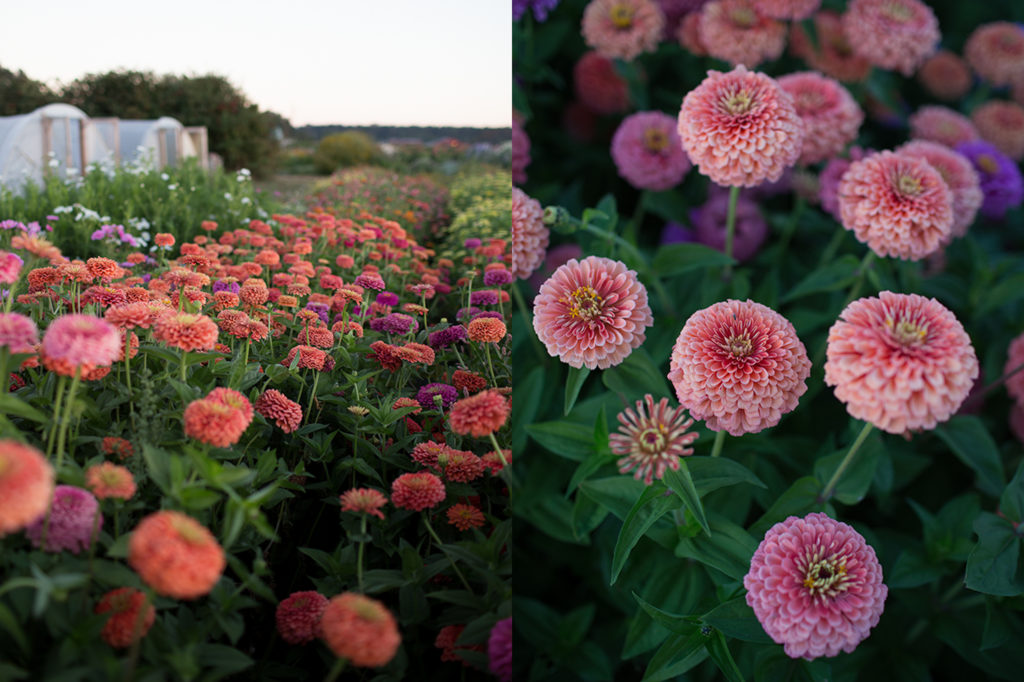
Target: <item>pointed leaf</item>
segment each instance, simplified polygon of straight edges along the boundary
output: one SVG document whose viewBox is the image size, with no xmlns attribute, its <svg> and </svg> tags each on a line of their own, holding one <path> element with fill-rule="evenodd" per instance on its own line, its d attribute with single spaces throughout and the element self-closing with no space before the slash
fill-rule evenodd
<svg viewBox="0 0 1024 682">
<path fill-rule="evenodd" d="M 706 644 L 707 651 L 714 662 L 729 682 L 745 682 L 744 678 L 729 650 L 725 639 L 721 632 L 716 631 L 708 640 Z"/>
<path fill-rule="evenodd" d="M 565 388 L 564 415 L 568 415 L 575 404 L 581 389 L 586 380 L 589 375 L 591 370 L 585 367 L 578 368 L 569 367 L 568 371 L 568 375 Z"/>
<path fill-rule="evenodd" d="M 699 496 L 690 473 L 685 459 L 681 459 L 679 469 L 675 471 L 670 469 L 665 472 L 663 480 L 683 501 L 697 520 L 704 532 L 710 535 L 711 531 Z"/>
<path fill-rule="evenodd" d="M 647 530 L 668 511 L 679 506 L 680 501 L 675 495 L 666 495 L 666 490 L 661 485 L 652 485 L 647 488 L 633 506 L 624 522 L 619 534 L 613 553 L 610 584 L 614 584 L 626 562 L 632 549 Z"/>
<path fill-rule="evenodd" d="M 950 448 L 961 461 L 975 472 L 978 477 L 977 484 L 982 491 L 993 496 L 1000 496 L 1006 484 L 1000 456 L 994 440 L 978 417 L 969 415 L 960 415 L 954 417 L 944 424 L 933 430 Z"/>
</svg>

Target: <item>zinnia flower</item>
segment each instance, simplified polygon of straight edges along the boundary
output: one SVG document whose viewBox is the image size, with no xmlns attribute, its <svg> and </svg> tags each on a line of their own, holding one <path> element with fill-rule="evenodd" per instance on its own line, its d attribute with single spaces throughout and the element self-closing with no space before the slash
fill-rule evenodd
<svg viewBox="0 0 1024 682">
<path fill-rule="evenodd" d="M 162 510 L 146 516 L 132 533 L 129 543 L 128 563 L 151 588 L 160 595 L 180 599 L 194 599 L 209 593 L 219 579 L 226 565 L 225 555 L 220 545 L 208 530 L 191 517 L 176 511 Z"/>
<path fill-rule="evenodd" d="M 441 383 L 431 383 L 419 389 L 416 398 L 423 409 L 430 410 L 435 410 L 439 409 L 446 410 L 454 403 L 457 398 L 458 394 L 454 387 L 450 385 Z M 440 396 L 440 402 L 438 402 L 437 396 Z"/>
<path fill-rule="evenodd" d="M 116 361 L 121 352 L 121 336 L 116 327 L 102 319 L 89 315 L 71 314 L 59 317 L 52 322 L 44 334 L 41 346 L 46 366 L 56 373 L 72 377 L 78 368 L 83 375 L 98 367 L 107 367 Z"/>
<path fill-rule="evenodd" d="M 299 359 L 297 365 L 298 369 L 305 369 L 324 370 L 329 356 L 323 351 L 317 348 L 306 345 L 298 345 L 291 348 L 288 354 L 281 364 L 289 368 L 298 353 Z"/>
<path fill-rule="evenodd" d="M 482 343 L 496 343 L 502 340 L 505 336 L 507 330 L 505 324 L 501 320 L 493 318 L 476 318 L 469 322 L 467 326 L 467 330 L 470 340 Z"/>
<path fill-rule="evenodd" d="M 667 190 L 679 184 L 692 166 L 683 149 L 675 126 L 677 121 L 672 117 L 659 111 L 646 111 L 630 115 L 623 120 L 612 139 L 611 155 L 620 176 L 638 189 Z"/>
<path fill-rule="evenodd" d="M 86 483 L 96 497 L 100 499 L 115 498 L 126 500 L 134 496 L 136 490 L 136 486 L 133 476 L 127 468 L 107 462 L 89 467 L 86 471 Z"/>
<path fill-rule="evenodd" d="M 510 407 L 506 398 L 495 390 L 490 389 L 457 401 L 452 407 L 449 416 L 449 423 L 453 432 L 463 435 L 471 435 L 475 437 L 485 437 L 499 430 L 508 419 Z"/>
<path fill-rule="evenodd" d="M 996 86 L 1010 85 L 1024 75 L 1024 29 L 1018 24 L 1005 21 L 1001 21 L 979 25 L 969 36 L 964 47 L 964 55 L 968 63 L 981 78 Z"/>
<path fill-rule="evenodd" d="M 385 519 L 384 515 L 380 510 L 387 502 L 387 497 L 379 491 L 369 488 L 354 488 L 347 491 L 340 496 L 341 512 L 348 512 L 363 513 Z"/>
<path fill-rule="evenodd" d="M 792 96 L 797 113 L 803 121 L 805 128 L 804 140 L 799 160 L 800 164 L 813 164 L 827 159 L 839 153 L 856 138 L 864 116 L 862 111 L 848 91 L 836 81 L 814 72 L 799 72 L 786 75 L 778 79 L 778 85 Z"/>
<path fill-rule="evenodd" d="M 664 17 L 658 5 L 652 0 L 592 0 L 583 11 L 582 34 L 586 44 L 605 56 L 630 61 L 641 53 L 655 51 L 664 27 Z"/>
<path fill-rule="evenodd" d="M 806 388 L 805 380 L 809 376 L 811 364 L 792 324 L 782 316 L 766 306 L 750 301 L 726 300 L 696 312 L 687 320 L 672 351 L 669 378 L 674 386 L 680 403 L 694 418 L 703 420 L 712 431 L 724 430 L 734 436 L 757 432 L 776 425 L 784 414 L 793 410 Z"/>
<path fill-rule="evenodd" d="M 609 435 L 611 451 L 622 456 L 618 461 L 620 474 L 635 470 L 635 478 L 650 486 L 654 479 L 661 479 L 666 469 L 679 470 L 679 457 L 690 455 L 695 451 L 688 446 L 698 438 L 697 432 L 687 433 L 693 419 L 687 419 L 682 406 L 670 410 L 667 398 L 663 398 L 655 405 L 652 395 L 646 394 L 643 400 L 636 402 L 636 411 L 628 407 L 618 414 L 619 432 Z"/>
<path fill-rule="evenodd" d="M 956 317 L 936 300 L 913 294 L 900 294 L 884 291 L 876 298 L 862 298 L 849 304 L 829 331 L 825 375 L 825 384 L 835 387 L 835 394 L 853 417 L 864 420 L 889 433 L 902 434 L 915 430 L 932 429 L 955 414 L 969 393 L 978 374 L 978 362 L 969 337 Z"/>
<path fill-rule="evenodd" d="M 922 64 L 916 75 L 918 80 L 931 95 L 941 100 L 950 101 L 958 100 L 970 91 L 972 84 L 972 75 L 966 62 L 955 53 L 945 50 L 940 50 Z"/>
<path fill-rule="evenodd" d="M 6 251 L 0 250 L 0 283 L 7 284 L 12 284 L 18 280 L 22 266 L 24 262 L 22 258 L 16 254 Z"/>
<path fill-rule="evenodd" d="M 252 406 L 245 397 L 232 390 L 237 396 L 230 400 L 223 400 L 211 395 L 191 402 L 186 408 L 183 415 L 185 436 L 187 436 L 216 447 L 229 447 L 237 442 L 252 420 Z M 222 389 L 227 392 L 232 389 Z"/>
<path fill-rule="evenodd" d="M 320 623 L 323 640 L 336 655 L 359 667 L 380 667 L 390 662 L 397 652 L 401 639 L 394 617 L 382 603 L 369 597 L 347 591 L 331 599 L 324 611 Z"/>
<path fill-rule="evenodd" d="M 709 70 L 707 78 L 684 98 L 678 121 L 678 128 L 684 149 L 701 172 L 719 185 L 752 187 L 767 181 L 773 182 L 779 179 L 786 168 L 794 164 L 800 156 L 804 137 L 804 125 L 796 110 L 791 96 L 779 87 L 776 81 L 763 74 L 749 71 L 742 64 L 728 74 Z"/>
<path fill-rule="evenodd" d="M 843 176 L 839 188 L 839 206 L 842 225 L 881 257 L 891 256 L 905 260 L 919 260 L 931 254 L 950 238 L 953 224 L 953 196 L 939 172 L 923 159 L 905 154 L 883 151 L 854 162 Z"/>
<path fill-rule="evenodd" d="M 320 623 L 322 616 L 328 605 L 328 599 L 323 595 L 315 591 L 302 591 L 293 593 L 279 603 L 275 613 L 275 620 L 278 632 L 284 640 L 290 644 L 305 644 L 312 641 L 321 635 Z"/>
<path fill-rule="evenodd" d="M 736 66 L 742 64 L 752 68 L 764 61 L 778 58 L 785 48 L 786 34 L 786 25 L 757 12 L 751 0 L 715 0 L 702 7 L 697 25 L 701 44 L 708 54 Z"/>
<path fill-rule="evenodd" d="M 931 105 L 921 107 L 909 117 L 910 131 L 910 138 L 937 142 L 946 146 L 953 147 L 963 142 L 980 139 L 980 134 L 970 119 L 947 107 Z"/>
<path fill-rule="evenodd" d="M 524 129 L 518 116 L 513 115 L 512 136 L 512 149 L 511 170 L 513 182 L 520 184 L 525 183 L 527 179 L 526 168 L 530 163 L 530 140 Z"/>
<path fill-rule="evenodd" d="M 572 259 L 557 269 L 542 286 L 534 302 L 534 330 L 549 352 L 574 368 L 605 369 L 619 364 L 645 340 L 645 329 L 653 324 L 646 289 L 638 280 L 635 272 L 627 268 L 623 263 L 602 257 L 591 256 L 579 261 Z"/>
<path fill-rule="evenodd" d="M 573 72 L 575 92 L 580 101 L 593 112 L 600 114 L 614 114 L 624 112 L 630 105 L 627 83 L 616 71 L 612 60 L 594 51 L 590 51 L 583 54 L 575 64 Z"/>
<path fill-rule="evenodd" d="M 267 389 L 257 400 L 254 406 L 255 411 L 267 419 L 272 421 L 286 433 L 292 433 L 300 427 L 303 417 L 302 408 L 300 404 L 287 398 L 284 394 L 275 389 Z"/>
<path fill-rule="evenodd" d="M 88 549 L 94 537 L 102 526 L 103 518 L 99 511 L 99 504 L 95 496 L 83 489 L 66 485 L 57 485 L 54 490 L 52 503 L 48 511 L 35 519 L 26 529 L 26 533 L 34 546 L 50 552 L 57 552 L 67 550 L 75 554 Z M 46 533 L 45 547 L 43 543 L 44 528 Z"/>
<path fill-rule="evenodd" d="M 512 192 L 511 232 L 512 252 L 511 272 L 515 277 L 526 279 L 541 265 L 549 242 L 549 229 L 543 222 L 543 212 L 538 201 L 531 198 L 518 188 L 513 187 Z"/>
<path fill-rule="evenodd" d="M 476 507 L 472 505 L 459 503 L 454 505 L 447 510 L 446 515 L 449 523 L 461 531 L 482 527 L 485 523 L 485 518 L 482 512 Z"/>
<path fill-rule="evenodd" d="M 979 140 L 956 145 L 956 151 L 966 156 L 971 162 L 978 174 L 984 198 L 980 211 L 985 217 L 998 219 L 1004 217 L 1007 211 L 1020 205 L 1024 197 L 1024 179 L 1017 164 L 1001 153 L 990 143 Z"/>
<path fill-rule="evenodd" d="M 844 32 L 840 15 L 833 11 L 823 10 L 816 13 L 812 19 L 817 41 L 812 41 L 801 23 L 794 23 L 790 34 L 791 50 L 794 54 L 804 59 L 811 68 L 842 82 L 858 82 L 866 80 L 871 70 L 871 63 L 854 51 Z"/>
<path fill-rule="evenodd" d="M 436 475 L 426 472 L 403 474 L 393 481 L 391 500 L 396 507 L 418 511 L 434 507 L 445 500 L 446 494 L 443 482 Z"/>
<path fill-rule="evenodd" d="M 802 20 L 811 16 L 821 5 L 821 0 L 752 0 L 753 7 L 761 15 L 777 19 L 790 20 Z"/>
<path fill-rule="evenodd" d="M 1024 159 L 1024 108 L 1016 103 L 997 100 L 990 100 L 975 108 L 971 115 L 971 119 L 983 139 L 991 143 L 1005 155 L 1018 162 Z"/>
<path fill-rule="evenodd" d="M 898 153 L 924 159 L 939 173 L 952 193 L 953 221 L 950 238 L 964 236 L 975 218 L 984 198 L 980 185 L 980 180 L 969 160 L 961 154 L 937 143 L 916 139 L 897 148 Z"/>
<path fill-rule="evenodd" d="M 217 341 L 219 331 L 215 322 L 210 318 L 204 315 L 181 312 L 168 312 L 158 318 L 153 329 L 153 335 L 154 339 L 172 347 L 178 348 L 186 352 L 212 350 Z"/>
<path fill-rule="evenodd" d="M 4 500 L 0 507 L 0 539 L 4 535 L 21 529 L 37 519 L 46 512 L 54 491 L 54 472 L 52 467 L 40 451 L 33 447 L 13 440 L 3 439 L 0 442 L 0 500 Z"/>
<path fill-rule="evenodd" d="M 513 618 L 509 617 L 498 621 L 492 629 L 488 639 L 487 649 L 489 660 L 488 669 L 497 677 L 500 682 L 511 682 L 512 678 L 513 650 Z"/>
<path fill-rule="evenodd" d="M 10 354 L 23 353 L 34 353 L 34 347 L 38 342 L 38 331 L 34 322 L 29 318 L 18 313 L 0 313 L 0 347 L 8 347 Z"/>
<path fill-rule="evenodd" d="M 101 636 L 106 643 L 115 648 L 126 648 L 146 635 L 155 621 L 155 607 L 147 601 L 146 595 L 142 591 L 129 587 L 122 587 L 106 592 L 93 610 L 97 614 L 111 613 L 101 632 Z M 139 616 L 144 607 L 145 613 L 140 620 Z"/>
<path fill-rule="evenodd" d="M 753 556 L 749 572 L 745 576 L 746 600 L 766 632 L 776 643 L 784 645 L 785 653 L 792 658 L 812 659 L 822 656 L 833 657 L 841 651 L 851 653 L 879 621 L 888 591 L 883 581 L 882 569 L 874 551 L 851 526 L 834 520 L 822 513 L 812 513 L 801 519 L 793 515 L 769 529 Z"/>
<path fill-rule="evenodd" d="M 922 62 L 935 52 L 940 40 L 939 23 L 930 7 L 919 0 L 850 0 L 842 20 L 847 39 L 855 51 L 876 66 L 900 71 L 904 76 L 911 76 Z"/>
</svg>

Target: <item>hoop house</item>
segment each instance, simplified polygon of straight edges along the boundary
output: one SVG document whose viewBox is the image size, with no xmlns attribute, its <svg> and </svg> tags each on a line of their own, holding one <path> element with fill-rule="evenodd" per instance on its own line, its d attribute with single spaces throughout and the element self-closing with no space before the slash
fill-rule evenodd
<svg viewBox="0 0 1024 682">
<path fill-rule="evenodd" d="M 172 117 L 163 117 L 153 120 L 133 120 L 121 119 L 113 123 L 105 123 L 101 125 L 104 129 L 113 124 L 115 133 L 112 139 L 117 138 L 121 163 L 138 162 L 142 156 L 149 156 L 156 167 L 178 166 L 184 158 L 200 156 L 192 138 L 181 123 Z"/>
<path fill-rule="evenodd" d="M 103 160 L 113 154 L 112 150 L 83 111 L 71 105 L 57 103 L 47 105 L 29 113 L 0 118 L 0 185 L 17 192 L 28 182 L 42 184 L 46 175 L 52 172 L 65 179 L 70 174 L 84 174 L 89 164 Z"/>
</svg>

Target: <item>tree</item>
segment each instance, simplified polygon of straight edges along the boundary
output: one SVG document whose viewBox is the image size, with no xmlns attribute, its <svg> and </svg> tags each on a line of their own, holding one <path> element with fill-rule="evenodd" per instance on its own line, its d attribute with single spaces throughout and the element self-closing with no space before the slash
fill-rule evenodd
<svg viewBox="0 0 1024 682">
<path fill-rule="evenodd" d="M 11 71 L 0 66 L 0 116 L 7 116 L 28 113 L 46 104 L 59 101 L 58 97 L 43 83 L 30 78 L 22 70 Z"/>
<path fill-rule="evenodd" d="M 373 161 L 379 154 L 379 149 L 377 145 L 369 135 L 356 131 L 348 131 L 326 137 L 320 142 L 314 155 L 314 162 L 319 172 L 330 173 L 339 168 L 369 163 Z"/>
</svg>

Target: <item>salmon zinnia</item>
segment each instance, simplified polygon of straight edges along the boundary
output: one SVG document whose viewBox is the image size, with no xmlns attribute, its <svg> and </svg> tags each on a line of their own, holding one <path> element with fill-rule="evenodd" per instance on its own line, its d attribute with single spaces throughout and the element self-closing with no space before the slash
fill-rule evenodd
<svg viewBox="0 0 1024 682">
<path fill-rule="evenodd" d="M 682 406 L 670 410 L 667 398 L 663 398 L 655 405 L 652 395 L 646 394 L 643 400 L 636 402 L 636 410 L 627 408 L 617 416 L 620 423 L 619 432 L 609 435 L 611 451 L 622 456 L 618 461 L 620 474 L 635 470 L 635 478 L 650 486 L 654 479 L 661 479 L 666 469 L 679 470 L 679 457 L 690 455 L 695 451 L 689 447 L 698 437 L 697 432 L 687 432 L 694 420 L 687 419 Z"/>
<path fill-rule="evenodd" d="M 378 667 L 386 664 L 394 657 L 402 640 L 394 617 L 383 604 L 373 599 L 359 594 L 347 592 L 332 598 L 323 612 L 320 622 L 322 637 L 330 649 L 338 656 L 359 667 Z"/>
<path fill-rule="evenodd" d="M 50 502 L 54 489 L 54 471 L 41 452 L 31 446 L 7 439 L 0 441 L 0 499 L 4 500 L 0 507 L 0 536 L 22 529 L 44 514 Z"/>
<path fill-rule="evenodd" d="M 224 551 L 210 531 L 189 516 L 176 511 L 164 510 L 150 514 L 139 523 L 130 538 L 128 562 L 146 584 L 160 595 L 180 599 L 194 599 L 209 593 L 220 577 L 226 565 Z"/>
</svg>

